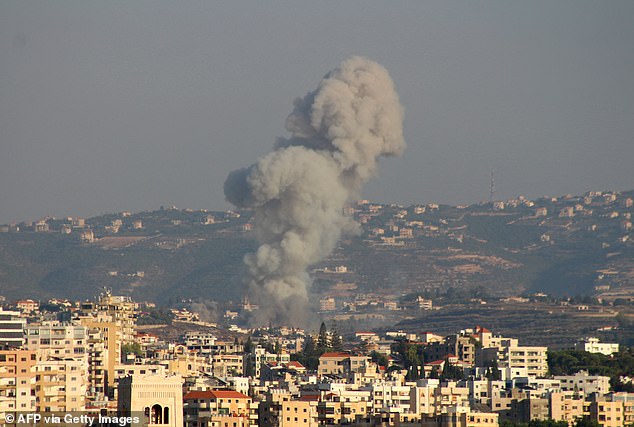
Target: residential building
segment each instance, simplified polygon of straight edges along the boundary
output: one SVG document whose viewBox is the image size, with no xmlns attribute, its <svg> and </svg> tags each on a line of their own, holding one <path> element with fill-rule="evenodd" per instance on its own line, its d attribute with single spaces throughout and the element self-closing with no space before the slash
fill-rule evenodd
<svg viewBox="0 0 634 427">
<path fill-rule="evenodd" d="M 40 305 L 38 301 L 35 301 L 31 299 L 28 299 L 24 300 L 20 300 L 16 301 L 16 305 L 17 309 L 24 313 L 30 313 L 38 310 Z"/>
<path fill-rule="evenodd" d="M 26 340 L 24 345 L 26 349 L 36 351 L 40 359 L 45 360 L 53 357 L 60 358 L 86 358 L 86 345 L 87 341 L 86 330 L 85 326 L 54 322 L 44 322 L 46 323 L 29 325 L 26 328 Z"/>
<path fill-rule="evenodd" d="M 111 316 L 100 314 L 95 317 L 84 317 L 80 319 L 81 325 L 87 329 L 88 333 L 86 350 L 89 355 L 89 368 L 91 372 L 91 387 L 95 388 L 95 392 L 100 393 L 102 388 L 104 393 L 112 396 L 116 389 L 112 388 L 115 375 L 115 366 L 120 363 L 122 355 L 122 334 L 120 325 L 112 320 Z"/>
<path fill-rule="evenodd" d="M 369 417 L 372 411 L 372 406 L 370 396 L 372 392 L 357 390 L 338 390 L 334 392 L 329 390 L 318 402 L 317 405 L 318 421 L 319 425 L 345 425 L 358 423 L 369 420 Z"/>
<path fill-rule="evenodd" d="M 46 360 L 40 360 L 36 365 L 36 384 L 35 388 L 36 402 L 36 412 L 75 412 L 86 411 L 86 398 L 88 379 L 88 367 L 86 358 L 75 359 L 71 358 L 57 358 Z"/>
<path fill-rule="evenodd" d="M 610 378 L 606 376 L 591 375 L 586 371 L 580 371 L 573 375 L 565 376 L 554 376 L 554 379 L 560 382 L 561 391 L 567 391 L 574 392 L 582 396 L 582 397 L 589 396 L 594 393 L 597 393 L 601 395 L 609 393 L 610 387 Z"/>
<path fill-rule="evenodd" d="M 283 390 L 270 389 L 266 396 L 265 400 L 260 402 L 258 411 L 259 417 L 259 426 L 264 427 L 316 427 L 318 423 L 317 399 L 311 398 L 293 399 L 290 393 Z"/>
<path fill-rule="evenodd" d="M 251 353 L 245 356 L 245 370 L 251 371 L 255 377 L 259 377 L 262 364 L 274 362 L 281 363 L 290 363 L 290 354 L 286 353 L 270 353 L 263 347 L 258 345 L 253 349 Z"/>
<path fill-rule="evenodd" d="M 184 421 L 186 427 L 229 426 L 244 427 L 255 426 L 257 419 L 252 403 L 252 399 L 248 396 L 242 393 L 231 390 L 209 390 L 199 391 L 195 390 L 187 393 L 184 397 Z"/>
<path fill-rule="evenodd" d="M 422 427 L 496 427 L 499 425 L 497 413 L 483 412 L 468 411 L 452 410 L 452 411 L 433 417 L 424 417 L 419 425 Z"/>
<path fill-rule="evenodd" d="M 584 399 L 572 392 L 565 392 L 561 393 L 551 393 L 549 397 L 550 411 L 549 418 L 556 421 L 565 421 L 570 425 L 574 425 L 577 420 L 583 418 L 584 414 Z"/>
<path fill-rule="evenodd" d="M 37 362 L 37 357 L 36 352 L 18 349 L 13 349 L 9 350 L 0 350 L 0 424 L 5 423 L 4 414 L 11 412 L 22 411 L 24 412 L 35 411 L 35 366 Z"/>
<path fill-rule="evenodd" d="M 329 375 L 349 375 L 356 372 L 357 373 L 366 369 L 371 364 L 369 356 L 357 355 L 351 355 L 350 353 L 342 352 L 328 352 L 323 354 L 319 357 L 318 376 Z"/>
<path fill-rule="evenodd" d="M 619 343 L 601 343 L 598 338 L 592 337 L 588 337 L 574 344 L 575 350 L 586 351 L 592 353 L 599 353 L 607 355 L 611 355 L 619 351 Z"/>
<path fill-rule="evenodd" d="M 121 327 L 121 338 L 123 343 L 134 343 L 136 320 L 138 310 L 138 305 L 128 296 L 113 296 L 110 291 L 106 289 L 99 297 L 97 303 L 97 311 L 110 315 L 113 321 Z"/>
<path fill-rule="evenodd" d="M 6 347 L 9 348 L 20 347 L 24 342 L 24 329 L 26 325 L 26 319 L 20 317 L 21 313 L 18 311 L 6 311 L 0 307 L 0 348 Z"/>
<path fill-rule="evenodd" d="M 609 401 L 601 399 L 590 403 L 589 408 L 590 418 L 598 422 L 601 427 L 620 427 L 624 426 L 624 402 L 620 401 Z"/>
</svg>

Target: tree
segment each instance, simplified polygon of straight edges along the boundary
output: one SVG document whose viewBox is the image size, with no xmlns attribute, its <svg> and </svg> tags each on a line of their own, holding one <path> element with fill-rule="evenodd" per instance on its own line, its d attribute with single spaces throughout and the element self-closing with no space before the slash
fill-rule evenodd
<svg viewBox="0 0 634 427">
<path fill-rule="evenodd" d="M 419 366 L 413 365 L 412 365 L 408 368 L 406 378 L 407 381 L 414 381 L 420 378 L 419 370 Z"/>
<path fill-rule="evenodd" d="M 370 354 L 371 360 L 375 363 L 381 366 L 387 367 L 387 366 L 389 362 L 388 358 L 385 355 L 373 350 Z"/>
<path fill-rule="evenodd" d="M 530 420 L 528 424 L 528 427 L 568 427 L 568 423 L 565 421 L 557 421 L 549 419 L 550 420 Z"/>
<path fill-rule="evenodd" d="M 458 380 L 464 377 L 463 369 L 457 366 L 451 365 L 447 359 L 444 364 L 443 370 L 441 376 L 442 379 L 447 380 Z"/>
<path fill-rule="evenodd" d="M 501 380 L 501 374 L 499 369 L 498 364 L 496 359 L 493 359 L 491 362 L 487 363 L 487 365 L 486 378 L 490 380 Z"/>
<path fill-rule="evenodd" d="M 301 353 L 293 354 L 291 356 L 291 360 L 295 360 L 300 362 L 303 365 L 309 370 L 317 370 L 319 363 L 319 356 L 323 353 L 319 353 L 315 345 L 315 341 L 312 337 L 308 336 L 305 342 L 303 350 Z"/>
<path fill-rule="evenodd" d="M 316 348 L 320 355 L 329 350 L 329 343 L 328 334 L 326 326 L 324 322 L 322 322 L 320 328 L 318 336 Z"/>
<path fill-rule="evenodd" d="M 342 351 L 343 341 L 338 331 L 336 322 L 334 321 L 333 320 L 330 332 L 331 341 L 330 344 L 332 351 Z"/>
<path fill-rule="evenodd" d="M 591 420 L 589 417 L 585 417 L 580 419 L 575 423 L 575 427 L 599 427 L 599 423 L 595 420 Z"/>
<path fill-rule="evenodd" d="M 127 355 L 129 354 L 133 354 L 136 356 L 141 356 L 142 354 L 142 350 L 140 344 L 135 342 L 136 343 L 127 343 L 123 345 L 122 344 L 121 352 L 121 356 L 123 361 L 127 360 Z"/>
<path fill-rule="evenodd" d="M 244 345 L 244 353 L 248 354 L 252 352 L 253 348 L 253 344 L 250 335 Z"/>
<path fill-rule="evenodd" d="M 271 342 L 267 342 L 262 346 L 265 348 L 266 352 L 271 353 L 276 353 L 275 349 L 274 344 L 270 343 Z"/>
</svg>

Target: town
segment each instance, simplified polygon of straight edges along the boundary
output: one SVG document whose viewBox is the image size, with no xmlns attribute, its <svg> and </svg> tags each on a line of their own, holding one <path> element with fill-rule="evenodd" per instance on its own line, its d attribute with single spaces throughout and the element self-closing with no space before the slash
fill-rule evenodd
<svg viewBox="0 0 634 427">
<path fill-rule="evenodd" d="M 173 326 L 141 324 L 144 314 L 156 309 L 154 303 L 137 303 L 127 296 L 118 296 L 105 289 L 92 300 L 74 301 L 55 299 L 42 303 L 29 299 L 6 303 L 0 314 L 0 421 L 6 423 L 8 413 L 74 413 L 105 419 L 131 418 L 139 413 L 147 425 L 196 426 L 451 426 L 478 427 L 510 425 L 549 420 L 569 425 L 625 426 L 634 423 L 634 358 L 632 350 L 592 337 L 581 337 L 554 350 L 497 334 L 483 326 L 471 325 L 447 335 L 421 330 L 413 332 L 386 329 L 383 333 L 365 330 L 340 335 L 336 322 L 322 323 L 318 330 L 310 331 L 288 327 L 247 328 L 227 323 L 221 325 L 200 321 L 200 314 L 186 309 L 172 309 Z"/>
</svg>

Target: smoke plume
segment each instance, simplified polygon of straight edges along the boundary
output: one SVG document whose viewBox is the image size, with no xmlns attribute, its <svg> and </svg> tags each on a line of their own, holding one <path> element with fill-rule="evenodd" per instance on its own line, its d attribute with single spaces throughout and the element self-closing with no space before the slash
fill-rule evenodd
<svg viewBox="0 0 634 427">
<path fill-rule="evenodd" d="M 256 252 L 244 256 L 250 292 L 260 306 L 255 322 L 296 325 L 305 323 L 308 310 L 308 288 L 311 281 L 305 269 L 330 254 L 341 235 L 355 232 L 358 224 L 342 214 L 345 203 L 358 194 L 364 183 L 375 174 L 378 157 L 401 154 L 405 146 L 402 130 L 403 111 L 389 74 L 381 65 L 361 57 L 351 57 L 323 77 L 316 90 L 295 101 L 293 110 L 285 122 L 290 138 L 279 138 L 274 150 L 249 167 L 231 172 L 223 186 L 227 200 L 238 208 L 254 208 L 254 229 L 260 245 Z"/>
</svg>

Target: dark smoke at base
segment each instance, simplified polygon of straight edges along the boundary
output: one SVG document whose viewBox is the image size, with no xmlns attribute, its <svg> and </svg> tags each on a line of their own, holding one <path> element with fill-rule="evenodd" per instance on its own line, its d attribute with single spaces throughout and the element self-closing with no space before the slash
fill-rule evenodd
<svg viewBox="0 0 634 427">
<path fill-rule="evenodd" d="M 310 322 L 309 288 L 311 281 L 305 269 L 331 253 L 341 236 L 355 233 L 359 227 L 352 219 L 342 214 L 346 202 L 359 194 L 362 187 L 375 173 L 379 157 L 401 154 L 405 146 L 402 130 L 403 111 L 390 76 L 381 65 L 361 57 L 351 57 L 323 77 L 316 90 L 295 101 L 294 109 L 285 122 L 291 137 L 278 139 L 274 150 L 249 167 L 231 172 L 223 186 L 227 200 L 238 208 L 254 208 L 254 229 L 260 245 L 256 252 L 245 256 L 249 293 L 260 308 L 254 314 L 253 323 L 257 325 L 280 324 L 300 326 Z"/>
</svg>

